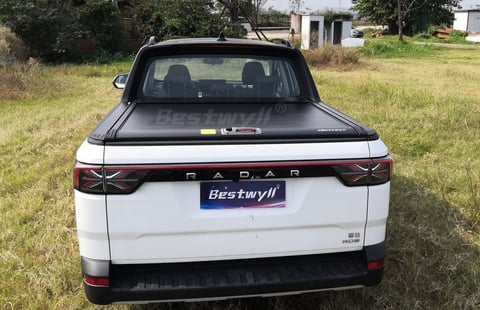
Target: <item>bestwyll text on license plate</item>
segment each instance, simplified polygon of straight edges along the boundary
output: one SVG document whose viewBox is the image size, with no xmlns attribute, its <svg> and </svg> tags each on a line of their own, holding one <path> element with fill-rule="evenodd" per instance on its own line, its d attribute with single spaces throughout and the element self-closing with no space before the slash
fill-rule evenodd
<svg viewBox="0 0 480 310">
<path fill-rule="evenodd" d="M 239 182 L 200 182 L 200 209 L 228 209 L 251 208 L 284 208 L 286 199 L 285 194 L 285 181 L 243 181 Z"/>
</svg>

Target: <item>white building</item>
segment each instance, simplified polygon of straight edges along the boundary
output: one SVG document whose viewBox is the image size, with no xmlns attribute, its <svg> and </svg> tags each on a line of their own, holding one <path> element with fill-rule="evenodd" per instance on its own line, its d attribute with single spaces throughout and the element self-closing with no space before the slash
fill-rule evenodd
<svg viewBox="0 0 480 310">
<path fill-rule="evenodd" d="M 311 49 L 320 48 L 327 44 L 341 44 L 343 39 L 350 38 L 352 26 L 352 21 L 340 19 L 334 21 L 329 25 L 324 24 L 325 17 L 323 16 L 303 15 L 295 14 L 291 14 L 291 28 L 295 34 L 301 32 L 301 49 Z"/>
<path fill-rule="evenodd" d="M 455 30 L 466 31 L 470 33 L 480 33 L 480 9 L 474 9 L 470 10 L 460 10 L 454 12 L 454 20 L 453 29 Z"/>
<path fill-rule="evenodd" d="M 324 43 L 324 16 L 317 16 L 303 15 L 301 21 L 301 39 L 302 37 L 301 46 L 302 49 L 313 49 L 323 47 Z"/>
</svg>

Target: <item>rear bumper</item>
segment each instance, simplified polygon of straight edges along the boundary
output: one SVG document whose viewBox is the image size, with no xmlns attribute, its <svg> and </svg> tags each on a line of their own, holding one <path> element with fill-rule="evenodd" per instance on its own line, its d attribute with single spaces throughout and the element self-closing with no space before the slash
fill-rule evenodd
<svg viewBox="0 0 480 310">
<path fill-rule="evenodd" d="M 186 263 L 135 265 L 112 265 L 105 261 L 99 261 L 82 258 L 82 267 L 84 275 L 101 276 L 108 276 L 110 287 L 94 286 L 84 283 L 86 294 L 90 302 L 98 304 L 141 302 L 182 301 L 197 299 L 212 299 L 258 295 L 280 294 L 285 293 L 331 289 L 355 286 L 371 286 L 379 283 L 383 275 L 383 266 L 368 270 L 368 262 L 384 260 L 384 243 L 373 246 L 365 247 L 363 251 L 331 254 L 255 259 Z"/>
</svg>

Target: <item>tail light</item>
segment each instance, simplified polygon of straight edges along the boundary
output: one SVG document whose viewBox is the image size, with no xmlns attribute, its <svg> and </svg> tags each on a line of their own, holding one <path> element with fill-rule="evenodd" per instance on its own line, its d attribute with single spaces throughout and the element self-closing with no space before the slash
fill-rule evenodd
<svg viewBox="0 0 480 310">
<path fill-rule="evenodd" d="M 384 266 L 384 259 L 379 259 L 381 260 L 377 260 L 368 262 L 367 269 L 369 270 L 373 270 L 381 268 Z"/>
<path fill-rule="evenodd" d="M 110 281 L 108 277 L 94 277 L 86 275 L 83 275 L 83 279 L 85 283 L 91 286 L 102 287 L 109 287 L 110 285 Z"/>
<path fill-rule="evenodd" d="M 338 178 L 347 186 L 362 186 L 383 184 L 391 179 L 393 168 L 393 161 L 389 156 L 379 159 L 369 159 L 326 161 L 279 162 L 271 163 L 241 163 L 177 165 L 127 166 L 103 166 L 76 164 L 74 168 L 74 188 L 82 192 L 94 194 L 129 194 L 135 191 L 144 181 L 166 182 L 177 181 L 203 181 L 216 180 L 219 174 L 225 180 L 238 180 L 243 178 L 242 174 L 247 173 L 253 177 L 261 179 L 276 178 L 317 177 L 324 177 L 333 176 Z M 196 177 L 188 177 L 192 175 Z"/>
<path fill-rule="evenodd" d="M 343 183 L 348 186 L 355 186 L 376 185 L 388 182 L 391 178 L 393 171 L 393 160 L 389 157 L 380 159 L 376 159 L 365 161 L 361 161 L 350 163 L 344 163 L 332 166 Z"/>
<path fill-rule="evenodd" d="M 74 188 L 81 191 L 91 193 L 104 193 L 103 180 L 103 170 L 101 166 L 83 166 L 76 164 L 74 168 Z"/>
<path fill-rule="evenodd" d="M 83 192 L 95 194 L 129 194 L 136 190 L 139 185 L 143 182 L 148 173 L 148 170 L 123 169 L 107 168 L 103 168 L 100 166 L 84 166 L 80 164 L 76 164 L 74 171 L 74 188 Z"/>
</svg>

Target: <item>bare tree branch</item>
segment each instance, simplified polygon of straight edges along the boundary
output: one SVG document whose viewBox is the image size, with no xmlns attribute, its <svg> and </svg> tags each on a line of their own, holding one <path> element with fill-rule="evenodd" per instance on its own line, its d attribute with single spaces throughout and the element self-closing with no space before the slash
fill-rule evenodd
<svg viewBox="0 0 480 310">
<path fill-rule="evenodd" d="M 404 16 L 408 14 L 410 12 L 419 9 L 429 1 L 427 0 L 409 0 L 411 1 L 406 0 L 402 0 L 402 9 Z"/>
<path fill-rule="evenodd" d="M 258 27 L 258 22 L 261 9 L 263 8 L 268 1 L 269 0 L 253 0 L 252 3 L 253 6 L 255 23 L 256 27 Z"/>
</svg>

